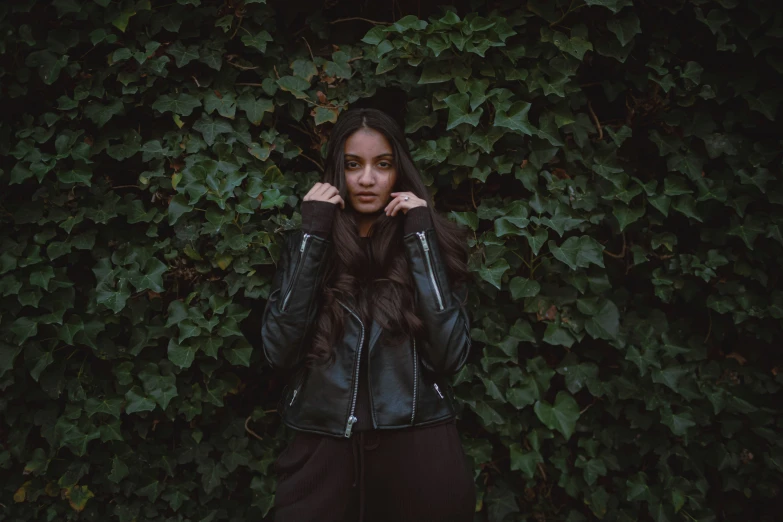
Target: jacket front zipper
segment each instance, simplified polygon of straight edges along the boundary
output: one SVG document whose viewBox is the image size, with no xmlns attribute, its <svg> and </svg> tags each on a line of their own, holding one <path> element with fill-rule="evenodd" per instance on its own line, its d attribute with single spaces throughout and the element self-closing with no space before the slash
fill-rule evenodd
<svg viewBox="0 0 783 522">
<path fill-rule="evenodd" d="M 306 246 L 308 240 L 311 236 L 307 233 L 304 233 L 302 240 L 299 250 L 299 257 L 296 263 L 293 275 L 289 283 L 281 305 L 281 311 L 285 311 L 287 303 L 289 299 L 293 289 L 293 284 L 297 278 L 300 267 L 303 259 Z"/>
<path fill-rule="evenodd" d="M 414 338 L 413 343 L 414 365 L 414 376 L 413 399 L 413 404 L 411 420 L 411 425 L 413 425 L 415 416 L 417 396 L 417 384 L 418 376 L 417 378 L 418 363 L 418 359 L 416 349 L 416 343 Z"/>
<path fill-rule="evenodd" d="M 295 389 L 293 393 L 292 399 L 291 400 L 289 404 L 289 406 L 292 405 L 295 399 L 298 392 L 298 389 Z"/>
<path fill-rule="evenodd" d="M 355 385 L 351 403 L 351 407 L 344 435 L 347 439 L 351 434 L 352 426 L 359 420 L 354 416 L 356 403 L 358 394 L 359 378 L 360 378 L 359 371 L 363 341 L 365 333 L 365 328 L 360 318 L 355 313 L 342 303 L 339 303 L 358 320 L 361 326 L 362 330 L 359 346 L 357 353 L 355 369 L 354 371 L 355 377 Z"/>
<path fill-rule="evenodd" d="M 433 383 L 433 385 L 436 391 L 442 400 L 444 397 L 441 392 L 439 388 L 437 383 Z"/>
<path fill-rule="evenodd" d="M 428 270 L 428 274 L 438 302 L 439 310 L 443 310 L 444 307 L 441 294 L 435 277 L 430 254 L 430 250 L 425 233 L 426 232 L 416 232 L 419 238 L 423 248 Z"/>
</svg>

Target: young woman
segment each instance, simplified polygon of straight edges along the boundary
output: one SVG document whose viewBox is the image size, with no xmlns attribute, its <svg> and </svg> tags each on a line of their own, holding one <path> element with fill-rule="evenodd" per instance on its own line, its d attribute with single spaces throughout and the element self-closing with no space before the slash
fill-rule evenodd
<svg viewBox="0 0 783 522">
<path fill-rule="evenodd" d="M 469 319 L 464 306 L 467 296 L 466 242 L 461 229 L 432 210 L 427 191 L 415 167 L 402 132 L 391 117 L 378 110 L 361 109 L 342 112 L 329 139 L 324 180 L 311 188 L 302 202 L 302 229 L 291 234 L 283 251 L 264 314 L 261 336 L 266 359 L 275 368 L 292 372 L 278 409 L 285 424 L 295 431 L 295 436 L 273 465 L 278 477 L 275 505 L 276 522 L 418 522 L 472 522 L 475 508 L 475 487 L 455 424 L 455 402 L 448 378 L 464 365 L 470 348 Z"/>
</svg>

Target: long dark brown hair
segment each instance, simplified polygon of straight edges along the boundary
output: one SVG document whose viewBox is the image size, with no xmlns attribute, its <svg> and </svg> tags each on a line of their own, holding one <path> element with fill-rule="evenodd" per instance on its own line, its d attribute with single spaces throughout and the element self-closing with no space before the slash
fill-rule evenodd
<svg viewBox="0 0 783 522">
<path fill-rule="evenodd" d="M 344 146 L 347 139 L 361 128 L 371 128 L 385 136 L 392 148 L 397 177 L 393 192 L 407 191 L 426 201 L 437 236 L 438 245 L 452 288 L 468 281 L 466 230 L 435 212 L 427 190 L 412 159 L 402 130 L 390 116 L 376 109 L 352 109 L 342 113 L 331 132 L 327 148 L 326 166 L 322 181 L 335 186 L 346 203 L 345 210 L 338 210 L 332 225 L 332 251 L 326 265 L 321 293 L 321 306 L 313 335 L 312 346 L 306 358 L 308 366 L 330 364 L 334 359 L 334 347 L 344 331 L 344 322 L 348 313 L 338 300 L 358 313 L 368 334 L 372 318 L 376 320 L 388 334 L 391 343 L 404 341 L 408 336 L 419 337 L 423 332 L 423 323 L 415 313 L 414 288 L 403 241 L 404 214 L 401 210 L 394 216 L 388 216 L 381 210 L 369 231 L 370 257 L 366 252 L 359 234 L 356 211 L 350 206 L 344 172 Z"/>
</svg>

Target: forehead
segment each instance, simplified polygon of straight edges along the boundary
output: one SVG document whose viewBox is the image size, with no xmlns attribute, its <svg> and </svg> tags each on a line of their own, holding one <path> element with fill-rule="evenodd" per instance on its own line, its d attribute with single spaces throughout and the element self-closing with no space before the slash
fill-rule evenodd
<svg viewBox="0 0 783 522">
<path fill-rule="evenodd" d="M 383 134 L 373 129 L 363 128 L 350 135 L 345 141 L 344 150 L 345 155 L 374 157 L 379 155 L 388 154 L 392 154 L 392 149 L 390 143 Z"/>
</svg>

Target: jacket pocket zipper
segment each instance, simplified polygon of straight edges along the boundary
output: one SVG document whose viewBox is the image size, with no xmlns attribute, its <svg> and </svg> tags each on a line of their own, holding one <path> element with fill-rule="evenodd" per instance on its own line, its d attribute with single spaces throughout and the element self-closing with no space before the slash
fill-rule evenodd
<svg viewBox="0 0 783 522">
<path fill-rule="evenodd" d="M 416 411 L 417 393 L 418 367 L 418 358 L 416 348 L 416 343 L 414 338 L 413 343 L 414 367 L 414 376 L 413 399 L 413 403 L 411 419 L 411 425 L 413 425 Z"/>
<path fill-rule="evenodd" d="M 429 245 L 426 237 L 425 232 L 416 232 L 419 238 L 423 248 L 430 280 L 438 302 L 439 307 L 439 311 L 444 309 L 441 293 L 433 270 Z"/>
<path fill-rule="evenodd" d="M 299 250 L 299 256 L 296 263 L 293 275 L 289 283 L 281 305 L 281 311 L 285 311 L 288 301 L 292 292 L 294 283 L 297 278 L 304 254 L 307 242 L 311 234 L 305 233 L 302 239 Z"/>
<path fill-rule="evenodd" d="M 291 399 L 289 403 L 289 406 L 293 405 L 293 404 L 296 399 L 296 398 L 304 383 L 305 376 L 303 374 L 300 378 L 298 375 L 294 381 L 296 385 L 293 392 Z"/>
<path fill-rule="evenodd" d="M 444 397 L 441 392 L 437 383 L 433 383 L 434 388 L 442 400 Z"/>
</svg>

